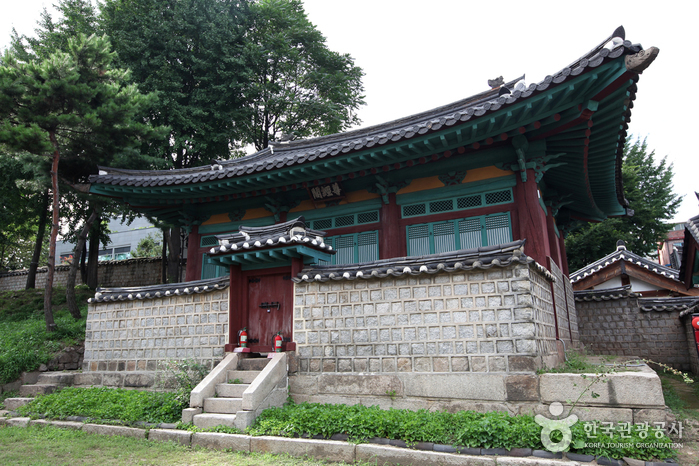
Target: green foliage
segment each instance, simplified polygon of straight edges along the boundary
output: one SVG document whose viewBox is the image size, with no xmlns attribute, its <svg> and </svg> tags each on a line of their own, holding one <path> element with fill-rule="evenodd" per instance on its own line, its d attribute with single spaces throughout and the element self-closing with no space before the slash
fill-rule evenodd
<svg viewBox="0 0 699 466">
<path fill-rule="evenodd" d="M 172 360 L 166 361 L 163 365 L 163 370 L 159 384 L 163 388 L 173 389 L 177 400 L 184 407 L 188 407 L 190 398 L 191 391 L 204 379 L 209 372 L 208 368 L 194 359 L 186 359 L 184 360 Z"/>
<path fill-rule="evenodd" d="M 132 257 L 136 258 L 149 257 L 160 257 L 162 250 L 162 233 L 156 233 L 155 235 L 149 234 L 138 243 L 136 250 L 132 252 Z"/>
<path fill-rule="evenodd" d="M 77 37 L 81 34 L 90 35 L 98 32 L 98 19 L 95 7 L 89 0 L 60 0 L 52 6 L 60 14 L 56 21 L 45 7 L 40 16 L 34 36 L 20 35 L 13 29 L 11 49 L 16 54 L 24 61 L 31 61 L 47 57 L 56 51 L 68 52 L 68 39 Z"/>
<path fill-rule="evenodd" d="M 243 50 L 243 38 L 246 28 L 246 16 L 247 2 L 238 0 L 190 1 L 163 2 L 159 0 L 106 0 L 102 6 L 103 30 L 109 35 L 119 56 L 119 63 L 133 71 L 133 80 L 146 92 L 158 91 L 159 99 L 151 103 L 146 113 L 148 119 L 156 125 L 168 126 L 170 131 L 156 142 L 141 149 L 179 168 L 201 165 L 217 158 L 228 159 L 231 148 L 242 136 L 239 125 L 250 117 L 246 104 L 249 74 Z"/>
<path fill-rule="evenodd" d="M 3 175 L 0 179 L 0 197 L 2 201 L 0 205 L 0 270 L 15 270 L 29 267 L 38 230 L 38 218 L 42 207 L 43 187 L 41 172 L 44 166 L 29 154 L 11 154 L 6 148 L 0 147 L 0 165 Z"/>
<path fill-rule="evenodd" d="M 604 423 L 595 423 L 594 433 L 588 435 L 585 431 L 585 423 L 578 422 L 571 427 L 573 441 L 569 450 L 582 454 L 600 456 L 616 459 L 626 457 L 643 460 L 664 459 L 675 457 L 677 453 L 670 446 L 672 440 L 663 433 L 657 438 L 652 428 L 646 432 L 647 436 L 643 439 L 643 434 L 634 428 L 630 429 L 630 432 L 622 432 L 616 423 L 613 428 L 607 434 L 600 427 Z M 608 446 L 585 446 L 585 444 L 603 444 Z M 596 436 L 591 439 L 590 435 Z"/>
<path fill-rule="evenodd" d="M 616 242 L 621 239 L 625 241 L 627 249 L 641 256 L 652 255 L 657 251 L 657 244 L 671 228 L 669 221 L 674 217 L 681 202 L 681 198 L 673 193 L 673 166 L 667 162 L 666 156 L 656 163 L 655 151 L 649 151 L 645 139 L 627 143 L 624 150 L 624 163 L 622 167 L 622 176 L 625 196 L 635 214 L 630 217 L 611 218 L 599 223 L 586 225 L 566 238 L 565 245 L 571 272 L 577 270 L 613 252 L 616 248 Z"/>
<path fill-rule="evenodd" d="M 0 292 L 0 384 L 16 381 L 23 371 L 31 371 L 48 362 L 63 348 L 85 339 L 85 318 L 75 321 L 66 310 L 66 299 L 64 291 L 58 288 L 52 300 L 59 329 L 53 332 L 46 332 L 42 315 L 43 299 L 41 290 L 28 290 Z M 94 294 L 85 287 L 76 287 L 78 302 L 83 303 L 83 315 L 86 315 L 87 299 Z"/>
<path fill-rule="evenodd" d="M 246 37 L 246 53 L 251 58 L 252 86 L 252 119 L 246 129 L 245 142 L 252 143 L 259 150 L 267 147 L 270 141 L 278 140 L 284 135 L 303 138 L 340 132 L 360 122 L 355 112 L 363 103 L 362 69 L 354 65 L 354 61 L 350 55 L 337 53 L 328 49 L 323 36 L 307 18 L 301 0 L 261 0 L 250 4 L 251 24 Z"/>
<path fill-rule="evenodd" d="M 529 415 L 511 416 L 507 413 L 497 412 L 481 413 L 470 411 L 461 411 L 453 413 L 422 410 L 416 411 L 392 409 L 382 410 L 376 406 L 316 404 L 307 403 L 297 404 L 290 403 L 281 408 L 272 408 L 265 410 L 247 432 L 253 435 L 273 435 L 289 437 L 322 435 L 327 438 L 337 433 L 347 434 L 353 441 L 361 441 L 375 437 L 404 440 L 408 443 L 427 442 L 477 448 L 523 448 L 544 449 L 541 440 L 541 428 Z M 571 450 L 579 453 L 601 455 L 613 458 L 629 457 L 647 459 L 672 457 L 675 453 L 667 445 L 672 441 L 664 435 L 657 439 L 652 430 L 646 439 L 641 438 L 641 433 L 632 430 L 630 439 L 620 439 L 622 433 L 615 424 L 607 435 L 596 424 L 597 438 L 588 437 L 583 423 L 579 422 L 572 427 L 573 439 Z M 600 448 L 584 445 L 597 442 L 612 444 L 621 442 L 661 444 L 656 448 L 617 447 Z"/>
<path fill-rule="evenodd" d="M 243 431 L 234 427 L 232 427 L 221 425 L 208 428 L 200 428 L 192 424 L 186 424 L 178 421 L 177 426 L 177 430 L 184 430 L 192 432 L 211 432 L 233 434 L 243 434 Z"/>
<path fill-rule="evenodd" d="M 101 421 L 118 421 L 122 423 L 131 424 L 140 421 L 152 423 L 173 423 L 178 421 L 181 417 L 182 410 L 185 406 L 178 401 L 175 393 L 132 390 L 98 387 L 85 388 L 69 387 L 51 394 L 37 397 L 33 401 L 18 409 L 21 414 L 27 416 L 44 416 L 50 419 L 64 419 L 69 416 L 79 416 Z"/>
</svg>

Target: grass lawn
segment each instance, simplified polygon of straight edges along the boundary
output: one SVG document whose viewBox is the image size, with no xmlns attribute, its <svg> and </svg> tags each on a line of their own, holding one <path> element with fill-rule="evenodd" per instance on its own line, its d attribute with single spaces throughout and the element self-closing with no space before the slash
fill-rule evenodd
<svg viewBox="0 0 699 466">
<path fill-rule="evenodd" d="M 265 466 L 317 466 L 335 464 L 311 459 L 302 459 L 266 454 L 249 454 L 188 448 L 170 443 L 163 443 L 123 437 L 111 437 L 87 434 L 80 431 L 38 426 L 31 426 L 26 428 L 12 427 L 0 427 L 0 464 L 14 465 L 49 466 L 67 465 L 71 466 L 88 465 L 108 466 L 113 465 L 179 465 L 202 466 L 206 465 Z"/>
</svg>

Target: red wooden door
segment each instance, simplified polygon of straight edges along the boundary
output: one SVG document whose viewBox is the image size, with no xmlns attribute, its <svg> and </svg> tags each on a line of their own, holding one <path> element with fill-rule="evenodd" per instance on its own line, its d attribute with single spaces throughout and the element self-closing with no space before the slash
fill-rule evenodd
<svg viewBox="0 0 699 466">
<path fill-rule="evenodd" d="M 248 337 L 251 341 L 249 345 L 253 351 L 272 351 L 273 345 L 273 338 L 276 333 L 281 331 L 285 341 L 291 341 L 293 308 L 292 289 L 292 283 L 287 274 L 272 274 L 248 275 Z"/>
</svg>

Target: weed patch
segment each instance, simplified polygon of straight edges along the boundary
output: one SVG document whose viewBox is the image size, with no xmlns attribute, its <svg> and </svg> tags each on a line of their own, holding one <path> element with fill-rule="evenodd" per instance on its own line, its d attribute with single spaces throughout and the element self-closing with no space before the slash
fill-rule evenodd
<svg viewBox="0 0 699 466">
<path fill-rule="evenodd" d="M 544 449 L 541 439 L 541 429 L 532 416 L 525 415 L 515 416 L 499 412 L 480 413 L 471 411 L 448 412 L 416 411 L 395 409 L 383 410 L 376 406 L 353 405 L 355 406 L 305 403 L 299 404 L 288 403 L 282 408 L 271 408 L 262 412 L 255 424 L 246 431 L 252 435 L 270 435 L 292 437 L 321 435 L 326 438 L 338 433 L 348 435 L 351 441 L 363 441 L 375 437 L 402 440 L 409 444 L 425 442 L 476 448 L 521 448 Z M 647 440 L 642 432 L 623 432 L 615 426 L 609 427 L 579 422 L 572 427 L 572 443 L 569 450 L 579 453 L 599 455 L 614 458 L 630 457 L 647 460 L 672 457 L 676 454 L 669 446 L 671 440 L 664 435 Z M 635 448 L 636 443 L 657 443 L 657 448 Z M 623 440 L 624 447 L 616 447 L 622 434 L 631 436 Z M 560 441 L 560 432 L 554 432 L 551 439 L 555 442 Z M 596 437 L 589 437 L 593 430 Z M 611 445 L 599 448 L 600 444 Z"/>
<path fill-rule="evenodd" d="M 175 393 L 165 392 L 155 392 L 99 387 L 86 388 L 68 387 L 58 392 L 36 398 L 30 403 L 18 409 L 21 414 L 27 416 L 41 416 L 51 419 L 64 419 L 70 416 L 78 416 L 87 418 L 97 421 L 116 421 L 126 424 L 132 424 L 139 421 L 143 421 L 151 423 L 175 423 L 181 419 L 182 410 L 185 406 L 178 402 Z"/>
</svg>

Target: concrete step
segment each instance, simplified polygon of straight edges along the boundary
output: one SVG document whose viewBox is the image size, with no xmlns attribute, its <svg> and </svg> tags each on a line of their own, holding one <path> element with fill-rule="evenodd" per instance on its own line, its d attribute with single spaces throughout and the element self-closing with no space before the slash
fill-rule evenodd
<svg viewBox="0 0 699 466">
<path fill-rule="evenodd" d="M 239 363 L 239 369 L 242 370 L 261 371 L 265 368 L 269 361 L 269 359 L 265 358 L 243 358 Z"/>
<path fill-rule="evenodd" d="M 230 382 L 234 380 L 238 380 L 242 384 L 251 384 L 261 371 L 236 370 L 229 370 L 227 374 L 227 381 Z"/>
<path fill-rule="evenodd" d="M 218 397 L 239 398 L 243 397 L 243 393 L 251 384 L 244 384 L 216 384 L 216 393 Z"/>
<path fill-rule="evenodd" d="M 236 416 L 232 414 L 202 413 L 204 414 L 198 414 L 193 417 L 193 424 L 200 428 L 208 428 L 215 427 L 221 425 L 231 427 L 235 427 L 235 422 Z"/>
<path fill-rule="evenodd" d="M 19 392 L 20 396 L 25 397 L 33 397 L 37 395 L 46 395 L 55 392 L 59 387 L 59 385 L 53 384 L 35 384 L 33 385 L 24 385 L 20 387 Z"/>
<path fill-rule="evenodd" d="M 205 398 L 203 408 L 206 413 L 213 413 L 234 414 L 242 409 L 242 398 Z"/>
<path fill-rule="evenodd" d="M 57 372 L 47 372 L 41 373 L 38 377 L 37 384 L 50 384 L 68 386 L 72 385 L 75 373 L 73 372 Z"/>
<path fill-rule="evenodd" d="M 6 409 L 10 411 L 14 411 L 18 408 L 27 404 L 33 400 L 34 398 L 25 397 L 21 398 L 17 397 L 18 398 L 9 398 L 5 399 L 4 404 Z"/>
</svg>

